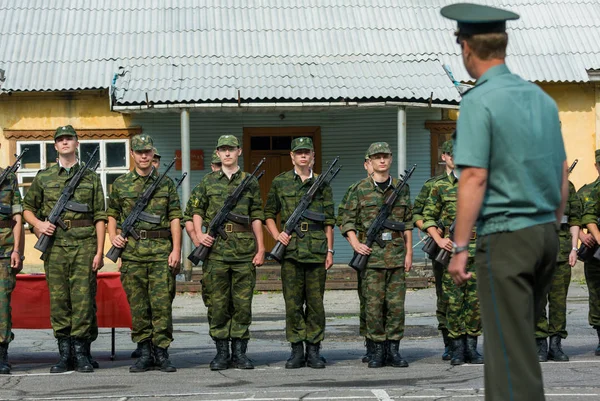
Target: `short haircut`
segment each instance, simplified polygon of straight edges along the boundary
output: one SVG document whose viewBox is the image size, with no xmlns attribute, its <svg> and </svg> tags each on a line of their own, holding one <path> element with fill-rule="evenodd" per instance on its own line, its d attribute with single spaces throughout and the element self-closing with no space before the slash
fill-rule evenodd
<svg viewBox="0 0 600 401">
<path fill-rule="evenodd" d="M 467 42 L 469 46 L 478 58 L 482 60 L 498 59 L 502 59 L 506 57 L 506 50 L 508 42 L 508 36 L 506 32 L 501 33 L 490 33 L 471 35 L 459 35 L 458 39 L 459 43 L 463 40 Z"/>
</svg>

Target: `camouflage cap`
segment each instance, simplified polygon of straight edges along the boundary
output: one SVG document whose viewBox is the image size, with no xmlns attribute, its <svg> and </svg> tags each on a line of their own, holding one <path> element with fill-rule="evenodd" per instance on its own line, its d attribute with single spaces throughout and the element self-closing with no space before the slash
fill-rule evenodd
<svg viewBox="0 0 600 401">
<path fill-rule="evenodd" d="M 220 158 L 216 152 L 216 150 L 212 153 L 211 164 L 220 164 L 222 163 Z"/>
<path fill-rule="evenodd" d="M 239 142 L 237 138 L 235 136 L 231 135 L 223 135 L 218 138 L 217 148 L 218 148 L 222 146 L 226 146 L 239 147 Z"/>
<path fill-rule="evenodd" d="M 54 140 L 55 140 L 60 137 L 65 136 L 69 136 L 77 138 L 78 137 L 76 132 L 72 126 L 70 125 L 65 125 L 67 126 L 62 126 L 57 128 L 54 135 Z"/>
<path fill-rule="evenodd" d="M 314 150 L 312 139 L 308 137 L 299 137 L 301 138 L 296 138 L 292 140 L 291 145 L 291 151 L 293 152 L 297 151 L 301 149 L 305 149 Z"/>
<path fill-rule="evenodd" d="M 600 163 L 600 149 L 597 149 L 595 152 L 595 159 L 596 163 Z"/>
<path fill-rule="evenodd" d="M 154 157 L 158 158 L 159 160 L 161 157 L 161 156 L 157 149 L 155 148 L 157 147 L 153 147 Z"/>
<path fill-rule="evenodd" d="M 443 153 L 451 155 L 453 154 L 453 140 L 451 139 L 446 141 L 442 144 L 442 145 L 441 149 Z"/>
<path fill-rule="evenodd" d="M 366 156 L 369 157 L 375 154 L 384 153 L 388 154 L 392 154 L 391 148 L 390 147 L 388 143 L 384 142 L 375 142 L 370 145 L 367 151 Z"/>
<path fill-rule="evenodd" d="M 369 160 L 369 154 L 367 151 L 365 154 L 365 158 L 364 159 L 365 161 Z"/>
<path fill-rule="evenodd" d="M 131 149 L 134 151 L 153 150 L 154 148 L 153 143 L 153 139 L 149 135 L 145 134 L 139 134 L 134 136 L 131 140 Z"/>
</svg>

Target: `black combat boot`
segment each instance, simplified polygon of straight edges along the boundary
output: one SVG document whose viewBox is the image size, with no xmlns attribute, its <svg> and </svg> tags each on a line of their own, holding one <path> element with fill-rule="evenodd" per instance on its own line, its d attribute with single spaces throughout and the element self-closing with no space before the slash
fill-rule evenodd
<svg viewBox="0 0 600 401">
<path fill-rule="evenodd" d="M 548 360 L 553 360 L 557 362 L 564 362 L 569 361 L 569 357 L 563 352 L 561 344 L 561 337 L 558 335 L 554 335 L 550 337 L 550 342 L 548 356 Z"/>
<path fill-rule="evenodd" d="M 442 356 L 442 360 L 446 361 L 451 360 L 451 352 L 450 339 L 448 335 L 448 330 L 446 329 L 442 329 L 441 331 L 442 333 L 444 345 L 444 351 Z"/>
<path fill-rule="evenodd" d="M 597 333 L 599 341 L 598 345 L 595 351 L 595 355 L 598 356 L 600 356 L 600 329 L 597 329 Z"/>
<path fill-rule="evenodd" d="M 302 341 L 295 343 L 291 343 L 291 347 L 292 349 L 291 354 L 289 358 L 286 362 L 285 367 L 287 369 L 294 369 L 304 367 L 306 363 L 304 352 L 304 346 Z"/>
<path fill-rule="evenodd" d="M 373 346 L 374 342 L 371 340 L 365 337 L 365 343 L 366 351 L 365 355 L 362 358 L 362 362 L 365 363 L 369 362 L 371 358 L 373 351 Z"/>
<path fill-rule="evenodd" d="M 216 345 L 217 353 L 213 360 L 210 363 L 210 369 L 214 371 L 219 370 L 224 370 L 229 368 L 230 362 L 229 342 L 226 338 L 225 340 L 215 340 Z"/>
<path fill-rule="evenodd" d="M 131 358 L 137 359 L 138 358 L 141 356 L 141 346 L 139 342 L 137 345 L 137 347 L 131 354 Z"/>
<path fill-rule="evenodd" d="M 385 366 L 385 342 L 373 342 L 373 352 L 370 360 L 368 363 L 368 368 L 380 368 Z"/>
<path fill-rule="evenodd" d="M 254 366 L 251 361 L 246 355 L 248 339 L 232 339 L 232 367 L 240 369 L 254 369 Z"/>
<path fill-rule="evenodd" d="M 4 342 L 0 344 L 0 374 L 10 374 L 11 372 L 11 367 L 7 360 L 8 356 L 8 343 Z"/>
<path fill-rule="evenodd" d="M 467 363 L 476 364 L 484 364 L 484 358 L 477 350 L 478 337 L 469 335 L 467 335 L 466 339 L 466 343 L 465 360 Z"/>
<path fill-rule="evenodd" d="M 178 370 L 172 364 L 169 358 L 169 355 L 167 349 L 168 348 L 154 347 L 155 366 L 159 368 L 163 372 L 175 372 Z"/>
<path fill-rule="evenodd" d="M 400 355 L 399 351 L 399 347 L 400 341 L 398 340 L 387 340 L 387 347 L 386 366 L 399 367 L 409 367 L 408 362 Z"/>
<path fill-rule="evenodd" d="M 87 356 L 87 350 L 86 345 L 87 341 L 79 339 L 72 339 L 75 355 L 76 369 L 78 372 L 89 373 L 93 372 L 94 370 Z"/>
<path fill-rule="evenodd" d="M 466 340 L 464 335 L 457 338 L 450 338 L 452 349 L 452 354 L 451 365 L 461 365 L 465 363 L 465 344 Z"/>
<path fill-rule="evenodd" d="M 60 357 L 59 361 L 50 369 L 50 373 L 63 373 L 68 371 L 70 367 L 71 351 L 71 337 L 63 337 L 58 339 L 58 345 Z"/>
<path fill-rule="evenodd" d="M 141 355 L 131 367 L 130 365 L 129 371 L 132 373 L 136 373 L 145 372 L 154 368 L 154 361 L 152 349 L 152 345 L 151 340 L 146 340 L 140 343 L 139 343 L 141 350 Z"/>
<path fill-rule="evenodd" d="M 316 369 L 320 369 L 325 368 L 325 363 L 323 359 L 320 355 L 320 343 L 313 344 L 306 341 L 306 366 Z"/>
<path fill-rule="evenodd" d="M 536 338 L 536 342 L 538 359 L 539 362 L 547 362 L 548 360 L 548 346 L 547 339 L 545 338 Z"/>
<path fill-rule="evenodd" d="M 90 363 L 94 369 L 98 369 L 99 368 L 99 364 L 98 363 L 93 357 L 91 354 L 91 343 L 92 342 L 88 341 L 86 343 L 86 354 Z"/>
</svg>

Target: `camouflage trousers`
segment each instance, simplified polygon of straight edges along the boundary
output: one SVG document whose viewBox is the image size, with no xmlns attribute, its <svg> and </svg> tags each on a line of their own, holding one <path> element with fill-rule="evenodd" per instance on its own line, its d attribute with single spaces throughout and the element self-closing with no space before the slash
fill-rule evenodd
<svg viewBox="0 0 600 401">
<path fill-rule="evenodd" d="M 6 259 L 0 259 L 0 343 L 10 343 L 14 337 L 12 332 L 11 309 L 11 295 L 16 285 L 16 270 L 12 269 L 10 265 L 10 258 Z"/>
<path fill-rule="evenodd" d="M 92 296 L 93 306 L 93 318 L 90 329 L 90 336 L 88 340 L 90 343 L 96 340 L 98 336 L 97 308 L 96 298 L 97 290 L 97 272 L 92 272 L 90 283 L 90 288 Z"/>
<path fill-rule="evenodd" d="M 571 267 L 567 261 L 558 263 L 553 274 L 549 292 L 543 306 L 540 318 L 536 323 L 535 338 L 546 338 L 550 336 L 558 335 L 565 340 L 568 334 L 566 330 L 566 309 L 568 288 L 571 280 Z M 546 311 L 546 305 L 548 305 L 548 314 Z"/>
<path fill-rule="evenodd" d="M 404 334 L 405 314 L 404 308 L 406 289 L 405 273 L 404 268 L 382 269 L 367 268 L 364 273 L 362 284 L 362 289 L 365 299 L 366 329 L 367 330 L 366 337 L 371 340 L 377 342 L 382 342 L 386 340 L 401 340 Z"/>
<path fill-rule="evenodd" d="M 450 338 L 457 338 L 466 334 L 473 336 L 480 336 L 482 332 L 482 327 L 479 300 L 477 292 L 477 280 L 474 263 L 474 258 L 469 257 L 466 270 L 472 274 L 472 278 L 460 287 L 456 285 L 445 267 L 442 280 L 444 297 L 447 302 L 446 323 Z"/>
<path fill-rule="evenodd" d="M 447 325 L 447 316 L 448 303 L 446 298 L 444 297 L 443 286 L 444 266 L 432 259 L 432 267 L 435 281 L 436 301 L 436 315 L 438 322 L 438 330 L 442 330 L 446 329 Z"/>
<path fill-rule="evenodd" d="M 589 293 L 589 309 L 588 320 L 590 325 L 595 329 L 600 329 L 600 262 L 584 263 L 584 271 Z"/>
<path fill-rule="evenodd" d="M 172 311 L 172 304 L 171 289 L 174 278 L 166 260 L 154 262 L 141 262 L 125 260 L 122 264 L 121 271 L 121 279 L 130 307 L 132 318 L 132 341 L 138 343 L 151 339 L 153 344 L 158 347 L 167 348 L 173 340 Z"/>
<path fill-rule="evenodd" d="M 203 303 L 207 309 L 207 320 L 210 328 L 210 326 L 212 315 L 212 311 L 210 299 L 210 295 L 208 294 L 207 283 L 209 279 L 206 269 L 203 264 L 202 269 L 202 273 L 203 273 L 201 281 L 201 287 Z"/>
<path fill-rule="evenodd" d="M 209 334 L 214 340 L 237 339 L 249 339 L 250 335 L 249 329 L 252 319 L 252 312 L 251 308 L 256 279 L 256 270 L 252 262 L 232 263 L 208 259 L 203 266 L 204 277 L 209 278 L 205 283 L 209 299 L 210 330 Z"/>
<path fill-rule="evenodd" d="M 359 301 L 359 332 L 360 336 L 366 336 L 366 320 L 365 303 L 365 299 L 362 290 L 362 275 L 357 272 L 357 290 Z"/>
<path fill-rule="evenodd" d="M 302 263 L 292 260 L 284 260 L 281 266 L 281 273 L 283 293 L 286 309 L 286 338 L 288 342 L 294 343 L 305 341 L 314 344 L 321 342 L 324 338 L 325 326 L 325 314 L 323 302 L 327 272 L 323 263 Z"/>
</svg>

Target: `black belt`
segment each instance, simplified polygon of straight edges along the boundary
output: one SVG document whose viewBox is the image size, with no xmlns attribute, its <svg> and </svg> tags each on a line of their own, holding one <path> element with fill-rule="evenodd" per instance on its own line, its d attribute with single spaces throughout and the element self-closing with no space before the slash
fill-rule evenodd
<svg viewBox="0 0 600 401">
<path fill-rule="evenodd" d="M 12 220 L 0 220 L 0 229 L 5 228 L 13 228 L 16 224 L 16 222 L 15 221 L 11 219 Z"/>
<path fill-rule="evenodd" d="M 391 234 L 391 240 L 400 239 L 398 238 L 403 238 L 404 232 L 402 231 L 393 231 L 389 233 Z M 358 238 L 360 242 L 364 242 L 366 239 L 366 233 L 361 232 L 358 234 Z M 383 234 L 382 232 L 381 237 Z"/>
<path fill-rule="evenodd" d="M 89 227 L 94 225 L 94 221 L 90 219 L 81 219 L 77 220 L 64 220 L 65 225 L 67 226 L 67 230 L 74 228 Z"/>
<path fill-rule="evenodd" d="M 169 238 L 171 237 L 171 231 L 169 230 L 164 229 L 160 230 L 138 230 L 138 233 L 140 237 L 140 240 L 150 239 Z"/>
<path fill-rule="evenodd" d="M 471 234 L 470 240 L 475 240 L 477 239 L 477 235 L 475 230 L 473 230 Z M 444 231 L 444 237 L 449 237 L 449 228 L 445 228 Z"/>
<path fill-rule="evenodd" d="M 227 233 L 242 232 L 251 232 L 252 230 L 250 226 L 240 224 L 233 222 L 226 222 L 223 227 L 225 232 Z"/>
</svg>

